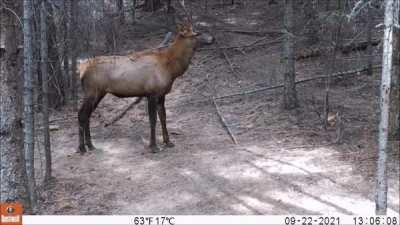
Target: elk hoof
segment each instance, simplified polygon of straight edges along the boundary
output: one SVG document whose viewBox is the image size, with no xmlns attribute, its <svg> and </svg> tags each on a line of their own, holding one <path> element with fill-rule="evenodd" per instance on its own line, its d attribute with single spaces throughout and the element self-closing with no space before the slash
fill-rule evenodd
<svg viewBox="0 0 400 225">
<path fill-rule="evenodd" d="M 153 153 L 157 153 L 161 151 L 159 147 L 155 145 L 151 146 L 150 147 L 150 148 L 152 152 Z"/>
<path fill-rule="evenodd" d="M 166 144 L 165 142 L 165 147 L 170 148 L 172 148 L 176 146 L 171 142 L 167 142 Z"/>
<path fill-rule="evenodd" d="M 77 149 L 76 153 L 80 153 L 82 155 L 86 153 L 87 151 L 85 147 L 86 146 L 79 146 L 78 151 Z"/>
<path fill-rule="evenodd" d="M 97 151 L 100 150 L 93 145 L 88 145 L 89 152 L 90 151 Z"/>
</svg>

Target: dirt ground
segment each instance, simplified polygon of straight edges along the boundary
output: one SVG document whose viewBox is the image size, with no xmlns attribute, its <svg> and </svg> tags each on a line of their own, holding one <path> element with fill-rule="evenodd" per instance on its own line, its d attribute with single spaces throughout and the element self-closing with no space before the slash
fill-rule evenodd
<svg viewBox="0 0 400 225">
<path fill-rule="evenodd" d="M 375 209 L 374 201 L 378 122 L 379 71 L 371 78 L 362 73 L 334 80 L 331 90 L 331 107 L 333 112 L 340 111 L 344 119 L 343 144 L 335 144 L 336 128 L 323 129 L 318 113 L 322 112 L 324 87 L 324 81 L 305 82 L 297 86 L 300 108 L 288 112 L 281 108 L 282 88 L 222 99 L 217 101 L 223 116 L 239 143 L 235 145 L 222 125 L 213 105 L 207 98 L 281 83 L 280 53 L 281 43 L 259 47 L 225 51 L 237 72 L 232 72 L 229 65 L 221 54 L 214 50 L 202 50 L 197 53 L 189 70 L 183 77 L 178 79 L 166 101 L 168 125 L 175 146 L 153 155 L 148 148 L 149 126 L 145 106 L 145 101 L 112 126 L 105 128 L 104 124 L 120 112 L 133 99 L 119 99 L 109 95 L 102 101 L 92 117 L 91 126 L 94 143 L 100 150 L 82 156 L 76 153 L 78 142 L 78 131 L 76 114 L 67 107 L 53 114 L 52 121 L 59 129 L 52 132 L 52 143 L 54 162 L 54 181 L 48 190 L 42 193 L 43 206 L 39 214 L 230 214 L 373 214 Z M 235 27 L 247 27 L 251 29 L 274 28 L 271 24 L 278 25 L 279 18 L 269 14 L 269 10 L 280 10 L 256 5 L 251 9 L 238 6 L 228 7 L 223 14 L 216 14 L 222 21 L 214 21 L 214 25 L 221 23 Z M 389 214 L 399 213 L 399 149 L 393 148 L 389 155 L 389 185 L 388 198 Z M 298 80 L 325 74 L 324 57 L 296 61 Z M 215 33 L 220 45 L 225 46 L 250 43 L 261 37 L 219 31 Z M 162 36 L 141 39 L 141 43 L 158 43 Z M 158 128 L 158 140 L 161 146 L 161 132 Z M 204 24 L 212 20 L 203 17 Z M 210 14 L 221 12 L 210 9 Z M 348 69 L 346 64 L 338 69 Z M 264 42 L 276 39 L 272 36 Z"/>
</svg>

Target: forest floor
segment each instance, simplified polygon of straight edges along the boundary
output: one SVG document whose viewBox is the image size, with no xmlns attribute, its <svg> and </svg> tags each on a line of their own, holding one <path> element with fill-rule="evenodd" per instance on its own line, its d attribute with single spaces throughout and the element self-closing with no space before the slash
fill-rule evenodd
<svg viewBox="0 0 400 225">
<path fill-rule="evenodd" d="M 209 97 L 281 84 L 280 42 L 263 46 L 224 51 L 233 65 L 234 73 L 219 50 L 199 50 L 186 74 L 177 80 L 166 101 L 168 128 L 175 146 L 154 154 L 148 149 L 149 126 L 144 101 L 116 123 L 106 128 L 103 125 L 120 112 L 133 99 L 121 99 L 107 95 L 92 116 L 91 127 L 94 144 L 101 150 L 82 155 L 75 153 L 78 146 L 78 132 L 76 114 L 68 107 L 54 113 L 51 120 L 59 129 L 52 131 L 52 144 L 54 163 L 54 181 L 42 195 L 43 205 L 39 214 L 229 214 L 373 214 L 375 209 L 374 202 L 378 123 L 379 70 L 372 78 L 363 73 L 334 79 L 331 88 L 331 111 L 340 111 L 344 121 L 343 144 L 335 144 L 336 127 L 323 128 L 319 114 L 322 112 L 325 86 L 323 80 L 302 83 L 297 86 L 300 108 L 288 111 L 281 108 L 282 88 L 217 100 L 221 113 L 238 141 L 237 145 L 233 143 L 222 124 Z M 216 27 L 259 29 L 276 29 L 270 24 L 280 24 L 279 17 L 267 13 L 266 4 L 257 3 L 250 9 L 231 5 L 223 12 L 210 9 L 209 13 L 219 17 L 221 21 L 204 18 L 204 23 L 212 23 Z M 389 184 L 388 197 L 389 215 L 399 211 L 399 149 L 393 148 L 389 155 L 388 170 Z M 296 61 L 297 80 L 327 74 L 324 57 Z M 214 33 L 220 46 L 240 45 L 259 40 L 257 36 L 228 32 L 221 30 Z M 160 41 L 162 36 L 155 37 L 151 35 L 135 43 L 150 46 Z M 336 71 L 358 68 L 356 63 L 343 60 Z M 158 140 L 161 146 L 161 132 L 158 126 Z M 270 10 L 278 10 L 278 6 L 268 6 Z M 277 38 L 269 37 L 264 44 Z M 216 48 L 213 44 L 202 48 Z"/>
</svg>

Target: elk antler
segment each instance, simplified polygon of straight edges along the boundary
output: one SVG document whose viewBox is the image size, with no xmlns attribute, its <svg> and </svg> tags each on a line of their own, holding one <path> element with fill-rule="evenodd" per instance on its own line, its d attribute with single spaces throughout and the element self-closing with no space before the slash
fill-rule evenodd
<svg viewBox="0 0 400 225">
<path fill-rule="evenodd" d="M 187 11 L 185 4 L 185 1 L 183 0 L 178 0 L 178 1 L 184 12 L 186 16 L 189 23 L 192 24 L 193 19 L 191 14 Z"/>
</svg>

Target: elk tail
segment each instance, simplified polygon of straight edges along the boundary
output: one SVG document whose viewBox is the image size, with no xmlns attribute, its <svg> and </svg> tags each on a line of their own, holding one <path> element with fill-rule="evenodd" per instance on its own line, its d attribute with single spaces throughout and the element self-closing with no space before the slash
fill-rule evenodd
<svg viewBox="0 0 400 225">
<path fill-rule="evenodd" d="M 78 68 L 78 71 L 80 79 L 81 80 L 83 79 L 86 72 L 89 67 L 92 63 L 93 60 L 89 59 L 84 60 L 80 61 Z"/>
</svg>

